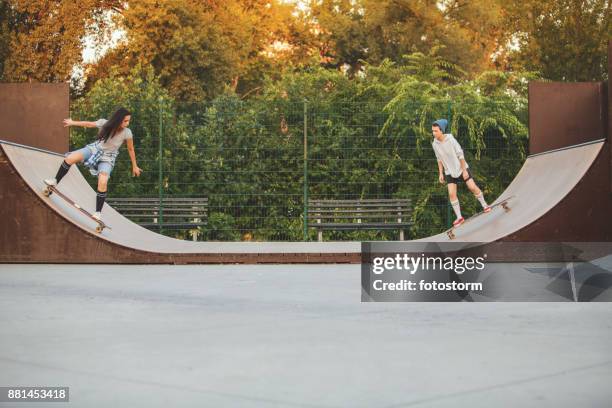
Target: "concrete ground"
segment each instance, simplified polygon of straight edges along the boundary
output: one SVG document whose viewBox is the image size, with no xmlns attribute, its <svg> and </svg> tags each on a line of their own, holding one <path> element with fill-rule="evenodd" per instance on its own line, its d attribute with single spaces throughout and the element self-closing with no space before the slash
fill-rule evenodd
<svg viewBox="0 0 612 408">
<path fill-rule="evenodd" d="M 158 266 L 0 265 L 0 386 L 70 386 L 70 403 L 0 403 L 0 407 L 63 407 L 385 407 L 612 407 L 612 303 L 360 303 L 360 265 Z"/>
</svg>

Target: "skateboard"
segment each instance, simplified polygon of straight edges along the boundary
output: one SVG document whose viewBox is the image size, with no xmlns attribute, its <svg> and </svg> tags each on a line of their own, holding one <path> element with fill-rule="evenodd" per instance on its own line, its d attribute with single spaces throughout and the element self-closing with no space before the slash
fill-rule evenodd
<svg viewBox="0 0 612 408">
<path fill-rule="evenodd" d="M 472 220 L 485 213 L 486 212 L 482 211 L 478 213 L 467 219 L 461 224 L 458 226 L 454 226 L 450 228 L 446 231 L 447 236 L 452 240 L 456 238 L 454 231 Z M 510 196 L 490 206 L 491 212 L 495 208 L 499 206 L 503 208 L 506 213 L 512 211 L 508 203 L 515 196 Z"/>
<path fill-rule="evenodd" d="M 60 191 L 54 186 L 46 185 L 45 189 L 43 190 L 43 194 L 47 197 L 54 193 L 56 194 L 82 213 L 92 220 L 97 223 L 96 229 L 95 229 L 97 233 L 101 233 L 105 228 L 112 229 L 102 221 L 94 218 L 92 214 L 86 210 L 82 208 L 79 204 L 75 202 Z"/>
</svg>

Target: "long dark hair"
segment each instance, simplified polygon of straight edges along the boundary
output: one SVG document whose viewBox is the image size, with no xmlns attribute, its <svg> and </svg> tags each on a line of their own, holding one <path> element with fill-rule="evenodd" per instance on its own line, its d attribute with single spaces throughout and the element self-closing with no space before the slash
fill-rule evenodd
<svg viewBox="0 0 612 408">
<path fill-rule="evenodd" d="M 125 117 L 132 114 L 125 108 L 121 106 L 110 118 L 101 128 L 98 134 L 98 140 L 106 142 L 116 134 L 120 127 Z"/>
</svg>

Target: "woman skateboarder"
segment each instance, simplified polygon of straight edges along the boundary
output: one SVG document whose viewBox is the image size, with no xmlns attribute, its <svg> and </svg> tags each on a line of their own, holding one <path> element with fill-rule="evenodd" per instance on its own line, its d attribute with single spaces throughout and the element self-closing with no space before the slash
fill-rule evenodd
<svg viewBox="0 0 612 408">
<path fill-rule="evenodd" d="M 461 214 L 459 201 L 457 195 L 457 183 L 464 182 L 481 204 L 484 212 L 490 212 L 491 209 L 485 200 L 482 192 L 476 184 L 469 171 L 469 167 L 466 161 L 461 147 L 453 135 L 444 133 L 448 123 L 446 119 L 439 119 L 432 124 L 432 133 L 434 137 L 432 144 L 438 165 L 439 173 L 439 182 L 442 184 L 447 183 L 450 202 L 456 216 L 456 220 L 452 223 L 455 228 L 465 221 Z"/>
<path fill-rule="evenodd" d="M 137 165 L 132 133 L 128 126 L 132 115 L 126 108 L 120 108 L 108 120 L 100 119 L 94 122 L 78 121 L 66 118 L 63 122 L 65 127 L 76 126 L 99 129 L 97 140 L 78 150 L 68 153 L 54 178 L 43 180 L 49 186 L 56 186 L 67 173 L 72 165 L 76 163 L 84 163 L 89 169 L 92 174 L 98 177 L 98 182 L 96 204 L 96 211 L 92 216 L 101 221 L 101 212 L 106 198 L 107 184 L 120 148 L 125 140 L 132 165 L 132 174 L 139 177 L 142 171 Z"/>
</svg>

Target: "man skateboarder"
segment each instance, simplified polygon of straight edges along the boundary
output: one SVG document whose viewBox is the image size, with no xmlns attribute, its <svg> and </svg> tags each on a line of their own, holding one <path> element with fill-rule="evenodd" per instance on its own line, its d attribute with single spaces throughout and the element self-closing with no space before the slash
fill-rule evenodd
<svg viewBox="0 0 612 408">
<path fill-rule="evenodd" d="M 461 182 L 466 183 L 467 187 L 475 196 L 482 206 L 484 212 L 490 212 L 491 209 L 485 200 L 482 192 L 476 184 L 469 171 L 469 166 L 465 160 L 462 148 L 452 134 L 445 134 L 448 123 L 446 119 L 438 119 L 432 125 L 432 133 L 434 137 L 432 145 L 437 160 L 439 173 L 439 181 L 442 185 L 446 182 L 448 190 L 450 202 L 456 216 L 456 220 L 453 223 L 454 228 L 460 225 L 465 221 L 461 214 L 460 206 L 457 194 L 457 184 Z"/>
</svg>

